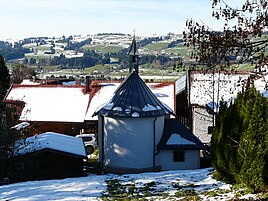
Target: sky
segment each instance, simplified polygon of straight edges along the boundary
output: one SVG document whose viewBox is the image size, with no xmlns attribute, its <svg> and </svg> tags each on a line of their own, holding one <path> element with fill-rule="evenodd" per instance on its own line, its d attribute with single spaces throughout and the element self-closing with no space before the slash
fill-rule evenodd
<svg viewBox="0 0 268 201">
<path fill-rule="evenodd" d="M 181 33 L 186 28 L 185 23 L 187 19 L 192 18 L 196 21 L 202 21 L 215 30 L 220 30 L 222 23 L 211 17 L 212 10 L 210 0 L 0 0 L 1 5 L 0 10 L 0 39 L 22 39 L 27 37 L 48 36 L 53 36 L 58 37 L 63 35 L 67 36 L 74 35 L 85 35 L 108 32 L 111 33 L 120 33 L 133 34 L 133 29 L 137 35 L 146 35 L 150 36 L 154 34 L 159 35 L 164 35 L 170 32 L 175 33 Z"/>
</svg>

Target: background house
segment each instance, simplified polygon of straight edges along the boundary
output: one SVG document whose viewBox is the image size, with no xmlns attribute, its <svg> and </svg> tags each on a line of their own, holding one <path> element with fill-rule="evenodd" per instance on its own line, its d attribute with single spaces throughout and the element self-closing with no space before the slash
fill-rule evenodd
<svg viewBox="0 0 268 201">
<path fill-rule="evenodd" d="M 224 101 L 229 103 L 236 98 L 238 92 L 242 91 L 243 87 L 250 75 L 251 74 L 247 72 L 227 71 L 189 71 L 182 77 L 176 81 L 176 112 L 178 119 L 192 131 L 204 144 L 209 144 L 215 121 L 215 115 L 218 111 L 220 101 Z"/>
<path fill-rule="evenodd" d="M 33 135 L 49 131 L 51 131 L 73 135 L 79 134 L 82 129 L 86 130 L 86 125 L 84 124 L 84 120 L 89 104 L 89 95 L 86 91 L 86 86 L 73 86 L 51 85 L 12 85 L 3 101 L 7 103 L 9 122 L 9 127 L 12 127 L 20 122 L 29 122 L 30 124 L 28 131 L 29 135 Z"/>
</svg>

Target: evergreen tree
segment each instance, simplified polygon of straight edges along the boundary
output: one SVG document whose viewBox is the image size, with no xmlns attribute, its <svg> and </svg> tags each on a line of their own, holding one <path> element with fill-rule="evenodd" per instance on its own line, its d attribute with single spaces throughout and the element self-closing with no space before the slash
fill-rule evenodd
<svg viewBox="0 0 268 201">
<path fill-rule="evenodd" d="M 265 159 L 266 155 L 265 152 L 267 144 L 266 144 L 265 140 L 267 132 L 267 128 L 266 113 L 265 109 L 266 105 L 266 102 L 260 94 L 255 90 L 250 97 L 249 102 L 254 102 L 254 103 L 250 117 L 248 127 L 243 134 L 240 142 L 240 146 L 238 151 L 239 155 L 238 159 L 242 164 L 238 180 L 242 183 L 249 187 L 255 192 L 263 190 L 265 186 L 264 176 L 265 164 L 266 163 Z"/>
<path fill-rule="evenodd" d="M 10 76 L 9 71 L 5 63 L 4 59 L 2 55 L 0 55 L 0 101 L 2 101 L 7 91 L 10 86 Z"/>
<path fill-rule="evenodd" d="M 212 158 L 212 163 L 215 168 L 221 175 L 224 179 L 234 183 L 236 175 L 239 171 L 238 163 L 236 163 L 237 157 L 236 152 L 237 154 L 238 145 L 240 136 L 238 135 L 241 131 L 242 126 L 242 119 L 239 113 L 240 103 L 239 105 L 240 99 L 237 99 L 234 104 L 231 105 L 222 112 L 222 107 L 220 113 L 217 118 L 216 127 L 215 131 L 212 136 L 211 146 Z"/>
<path fill-rule="evenodd" d="M 1 137 L 0 144 L 0 184 L 4 182 L 5 183 L 15 181 L 18 177 L 20 172 L 16 172 L 16 164 L 15 166 L 16 161 L 14 157 L 12 157 L 15 140 L 19 137 L 14 131 L 8 129 L 6 119 L 6 114 L 5 109 L 4 109 L 0 111 L 0 139 Z"/>
<path fill-rule="evenodd" d="M 233 182 L 241 183 L 245 186 L 249 187 L 252 191 L 256 192 L 263 191 L 266 187 L 268 183 L 268 122 L 268 101 L 264 98 L 261 95 L 256 89 L 248 84 L 243 93 L 239 93 L 234 103 L 227 107 L 221 107 L 220 111 L 216 119 L 216 127 L 212 136 L 211 146 L 212 158 L 212 163 L 216 170 L 219 172 L 223 179 Z"/>
<path fill-rule="evenodd" d="M 12 148 L 14 143 L 14 137 L 12 133 L 8 130 L 7 126 L 6 111 L 5 104 L 2 102 L 5 95 L 10 85 L 10 77 L 9 72 L 5 64 L 3 56 L 0 55 L 0 104 L 0 140 L 0 182 L 4 180 L 4 178 L 10 178 L 13 171 L 10 169 L 14 167 L 15 166 L 12 166 L 10 162 L 11 162 L 10 157 L 12 152 Z"/>
</svg>

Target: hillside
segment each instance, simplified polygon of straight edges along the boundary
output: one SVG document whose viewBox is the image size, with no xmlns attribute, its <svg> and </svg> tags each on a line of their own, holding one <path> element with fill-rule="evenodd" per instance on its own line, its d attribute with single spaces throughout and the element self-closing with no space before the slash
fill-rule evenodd
<svg viewBox="0 0 268 201">
<path fill-rule="evenodd" d="M 133 36 L 125 34 L 107 33 L 91 35 L 84 36 L 78 35 L 64 37 L 54 38 L 45 37 L 27 38 L 19 41 L 7 42 L 0 41 L 0 54 L 4 55 L 9 68 L 13 68 L 18 63 L 33 67 L 39 75 L 43 78 L 50 76 L 56 77 L 61 76 L 79 76 L 90 75 L 98 79 L 117 79 L 126 76 L 128 71 L 128 61 L 127 52 L 133 38 Z M 169 77 L 168 80 L 174 80 L 178 79 L 180 72 L 185 71 L 195 65 L 195 69 L 204 69 L 206 66 L 197 65 L 191 58 L 191 50 L 184 45 L 183 39 L 181 34 L 171 34 L 160 36 L 135 36 L 138 45 L 139 61 L 142 76 L 152 76 L 148 79 L 155 79 L 155 76 Z M 249 71 L 255 68 L 250 62 L 241 64 L 235 59 L 228 70 L 245 70 Z M 265 54 L 268 54 L 266 49 Z"/>
</svg>

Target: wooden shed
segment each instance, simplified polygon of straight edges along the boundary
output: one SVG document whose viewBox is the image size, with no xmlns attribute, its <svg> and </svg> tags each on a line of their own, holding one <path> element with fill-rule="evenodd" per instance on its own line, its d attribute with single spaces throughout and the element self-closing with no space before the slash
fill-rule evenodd
<svg viewBox="0 0 268 201">
<path fill-rule="evenodd" d="M 27 138 L 24 140 L 17 141 L 16 144 L 14 154 L 15 154 L 17 171 L 17 177 L 16 179 L 21 181 L 28 180 L 53 179 L 58 178 L 62 178 L 82 176 L 83 174 L 84 159 L 86 159 L 86 154 L 83 142 L 80 138 L 69 136 L 63 134 L 48 132 L 39 135 Z"/>
</svg>

